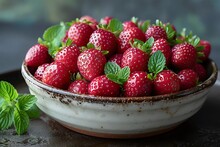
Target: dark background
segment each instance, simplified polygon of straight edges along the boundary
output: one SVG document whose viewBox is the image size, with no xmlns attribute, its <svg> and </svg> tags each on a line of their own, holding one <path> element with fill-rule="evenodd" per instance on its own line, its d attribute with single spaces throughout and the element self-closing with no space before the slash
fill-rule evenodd
<svg viewBox="0 0 220 147">
<path fill-rule="evenodd" d="M 165 22 L 170 22 L 174 24 L 179 32 L 184 26 L 189 30 L 191 30 L 202 39 L 210 41 L 212 45 L 212 49 L 211 58 L 216 61 L 217 64 L 220 68 L 220 57 L 219 59 L 220 51 L 219 52 L 220 44 L 220 18 L 219 20 L 220 12 L 220 0 L 179 0 L 177 1 L 171 0 L 111 0 L 107 1 L 103 0 L 0 0 L 0 73 L 9 71 L 19 69 L 26 53 L 30 47 L 37 43 L 37 38 L 42 36 L 45 29 L 49 26 L 60 22 L 61 21 L 69 21 L 77 17 L 81 17 L 83 15 L 90 15 L 99 20 L 102 17 L 107 16 L 112 16 L 122 20 L 127 20 L 134 16 L 138 17 L 140 19 L 150 19 L 153 23 L 157 18 Z"/>
</svg>

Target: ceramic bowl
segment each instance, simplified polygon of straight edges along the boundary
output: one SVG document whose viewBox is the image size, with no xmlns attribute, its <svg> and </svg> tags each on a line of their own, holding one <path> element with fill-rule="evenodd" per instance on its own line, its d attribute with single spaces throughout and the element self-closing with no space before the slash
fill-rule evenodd
<svg viewBox="0 0 220 147">
<path fill-rule="evenodd" d="M 35 79 L 28 70 L 27 66 L 23 62 L 22 67 L 22 74 L 29 88 L 31 94 L 34 94 L 37 98 L 37 106 L 45 113 L 64 126 L 77 132 L 93 136 L 108 138 L 134 138 L 147 136 L 162 133 L 174 128 L 193 115 L 202 107 L 207 97 L 209 90 L 214 84 L 217 78 L 218 69 L 215 63 L 210 60 L 207 64 L 206 68 L 207 68 L 209 77 L 206 81 L 191 89 L 172 94 L 155 96 L 137 97 L 106 97 L 74 94 L 67 91 L 54 88 L 47 85 Z"/>
</svg>

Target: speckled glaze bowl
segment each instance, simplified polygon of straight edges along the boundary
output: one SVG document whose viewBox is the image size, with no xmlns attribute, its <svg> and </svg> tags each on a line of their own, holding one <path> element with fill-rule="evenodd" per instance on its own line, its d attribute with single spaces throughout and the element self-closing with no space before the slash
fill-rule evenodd
<svg viewBox="0 0 220 147">
<path fill-rule="evenodd" d="M 34 94 L 37 98 L 37 106 L 45 113 L 64 126 L 77 132 L 93 136 L 108 138 L 135 138 L 149 136 L 165 132 L 177 126 L 184 121 L 195 114 L 201 108 L 207 97 L 209 89 L 213 86 L 217 78 L 218 69 L 215 63 L 210 60 L 206 67 L 208 71 L 209 77 L 206 81 L 191 89 L 172 94 L 156 96 L 136 97 L 98 97 L 86 95 L 81 95 L 75 94 L 48 86 L 34 78 L 28 70 L 27 66 L 23 62 L 22 67 L 22 74 L 29 88 L 31 94 Z"/>
</svg>

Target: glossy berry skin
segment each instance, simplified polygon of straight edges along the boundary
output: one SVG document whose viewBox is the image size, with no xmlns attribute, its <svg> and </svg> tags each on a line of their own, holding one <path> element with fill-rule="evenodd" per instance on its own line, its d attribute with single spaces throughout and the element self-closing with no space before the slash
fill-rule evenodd
<svg viewBox="0 0 220 147">
<path fill-rule="evenodd" d="M 152 54 L 159 50 L 163 53 L 166 59 L 166 65 L 169 65 L 170 63 L 170 61 L 172 53 L 170 46 L 166 39 L 162 38 L 157 40 L 156 40 L 153 45 L 151 49 L 152 49 L 152 53 L 151 51 Z"/>
<path fill-rule="evenodd" d="M 70 74 L 65 65 L 59 62 L 52 62 L 45 70 L 43 74 L 42 81 L 43 82 L 48 85 L 58 88 L 62 89 L 66 89 L 68 86 L 70 82 Z"/>
<path fill-rule="evenodd" d="M 205 68 L 202 64 L 199 64 L 197 63 L 194 68 L 193 70 L 197 73 L 199 80 L 199 82 L 202 82 L 206 80 L 207 78 L 207 72 Z"/>
<path fill-rule="evenodd" d="M 80 54 L 77 61 L 77 65 L 81 75 L 87 80 L 90 81 L 94 79 L 94 78 L 103 74 L 104 72 L 104 67 L 106 62 L 106 58 L 105 57 L 100 50 L 92 49 L 90 49 L 85 51 Z"/>
<path fill-rule="evenodd" d="M 69 91 L 73 93 L 80 94 L 88 94 L 88 82 L 84 80 L 76 80 L 70 84 L 68 88 L 68 92 Z"/>
<path fill-rule="evenodd" d="M 88 87 L 88 92 L 90 95 L 99 96 L 112 96 L 114 97 L 119 96 L 120 92 L 120 85 L 110 80 L 105 76 L 107 75 L 103 75 L 99 76 L 93 79 L 90 83 Z"/>
<path fill-rule="evenodd" d="M 101 18 L 100 23 L 104 25 L 108 25 L 113 18 L 114 17 L 109 16 L 105 16 L 107 17 Z"/>
<path fill-rule="evenodd" d="M 141 50 L 137 48 L 131 48 L 127 49 L 124 53 L 122 57 L 121 63 L 121 67 L 129 66 L 128 67 L 130 68 L 130 72 L 139 71 L 146 71 L 147 69 L 148 62 L 149 58 L 149 55 Z"/>
<path fill-rule="evenodd" d="M 172 52 L 171 61 L 173 66 L 178 69 L 180 70 L 185 69 L 189 69 L 187 68 L 193 69 L 196 63 L 197 57 L 196 49 L 191 45 L 187 43 L 181 43 L 183 44 L 178 44 L 173 47 Z"/>
<path fill-rule="evenodd" d="M 167 40 L 167 36 L 166 32 L 162 27 L 158 26 L 150 26 L 145 33 L 146 39 L 147 40 L 151 37 L 155 38 L 154 39 L 154 41 L 159 40 L 157 39 L 163 38 Z"/>
<path fill-rule="evenodd" d="M 109 60 L 110 62 L 114 62 L 117 63 L 121 68 L 121 62 L 123 55 L 124 54 L 116 54 L 112 56 Z"/>
<path fill-rule="evenodd" d="M 32 46 L 28 51 L 25 57 L 25 62 L 28 67 L 34 67 L 36 68 L 41 65 L 45 63 L 50 63 L 51 61 L 51 57 L 48 52 L 48 48 L 46 46 L 39 44 L 35 44 L 37 45 Z"/>
<path fill-rule="evenodd" d="M 76 46 L 67 46 L 69 47 L 64 47 L 62 50 L 57 53 L 54 59 L 56 62 L 60 62 L 64 64 L 71 73 L 75 73 L 78 72 L 77 61 L 77 59 L 80 53 L 80 49 Z"/>
<path fill-rule="evenodd" d="M 164 70 L 157 75 L 153 85 L 154 92 L 155 95 L 160 95 L 174 93 L 179 91 L 180 89 L 180 79 L 179 79 L 177 74 L 170 70 Z"/>
<path fill-rule="evenodd" d="M 80 21 L 90 22 L 89 23 L 89 24 L 93 29 L 94 30 L 98 29 L 97 28 L 98 23 L 96 19 L 90 16 L 86 15 L 84 17 L 83 15 L 80 19 Z"/>
<path fill-rule="evenodd" d="M 89 41 L 90 36 L 93 32 L 93 30 L 90 25 L 89 25 L 85 23 L 77 22 L 73 24 L 69 29 L 68 34 L 68 38 L 74 41 L 73 42 L 73 43 L 80 47 L 82 46 L 86 46 Z"/>
<path fill-rule="evenodd" d="M 198 82 L 198 78 L 197 74 L 194 70 L 190 69 L 183 69 L 185 70 L 181 70 L 178 74 L 178 76 L 180 80 L 180 88 L 181 90 L 185 90 L 196 86 Z"/>
<path fill-rule="evenodd" d="M 151 95 L 152 89 L 152 81 L 148 79 L 147 74 L 146 72 L 141 71 L 137 71 L 132 73 L 131 74 L 129 78 L 128 77 L 127 83 L 126 81 L 123 87 L 124 89 L 124 96 L 128 97 L 132 97 L 145 96 Z"/>
<path fill-rule="evenodd" d="M 130 42 L 133 43 L 134 39 L 136 39 L 140 40 L 144 42 L 146 41 L 145 34 L 137 27 L 132 27 L 128 28 L 122 31 L 119 36 L 119 45 L 120 45 L 118 49 L 118 53 L 124 53 L 127 49 L 131 47 Z"/>
<path fill-rule="evenodd" d="M 204 48 L 202 51 L 202 52 L 204 55 L 204 57 L 200 57 L 199 59 L 203 61 L 206 61 L 209 57 L 211 50 L 211 45 L 208 41 L 204 40 L 200 40 L 200 46 L 203 46 Z"/>
<path fill-rule="evenodd" d="M 134 22 L 130 21 L 126 21 L 124 22 L 123 23 L 123 29 L 126 29 L 132 27 L 137 27 L 137 26 Z"/>
<path fill-rule="evenodd" d="M 45 72 L 46 67 L 50 65 L 49 63 L 45 63 L 45 64 L 40 65 L 35 72 L 34 75 L 35 78 L 41 81 L 43 76 L 44 70 Z"/>
<path fill-rule="evenodd" d="M 105 55 L 108 57 L 109 57 L 115 53 L 117 48 L 117 40 L 114 34 L 106 30 L 100 29 L 98 29 L 92 33 L 89 40 L 89 43 L 92 43 L 95 47 L 96 48 L 101 48 L 101 50 L 109 51 L 107 52 L 109 53 Z"/>
</svg>

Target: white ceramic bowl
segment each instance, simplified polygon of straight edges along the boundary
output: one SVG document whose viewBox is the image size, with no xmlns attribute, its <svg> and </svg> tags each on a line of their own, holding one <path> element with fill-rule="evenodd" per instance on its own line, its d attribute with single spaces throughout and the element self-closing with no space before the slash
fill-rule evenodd
<svg viewBox="0 0 220 147">
<path fill-rule="evenodd" d="M 48 86 L 34 78 L 28 70 L 27 66 L 23 62 L 22 67 L 22 74 L 29 88 L 31 94 L 34 94 L 37 98 L 37 106 L 45 113 L 64 126 L 74 131 L 93 136 L 109 138 L 135 138 L 158 134 L 169 130 L 175 127 L 193 115 L 201 108 L 207 97 L 209 89 L 212 87 L 216 80 L 218 71 L 216 64 L 211 60 L 207 63 L 207 67 L 209 78 L 201 84 L 191 89 L 172 94 L 158 96 L 136 97 L 98 97 L 86 95 L 81 95 L 75 94 Z"/>
</svg>

